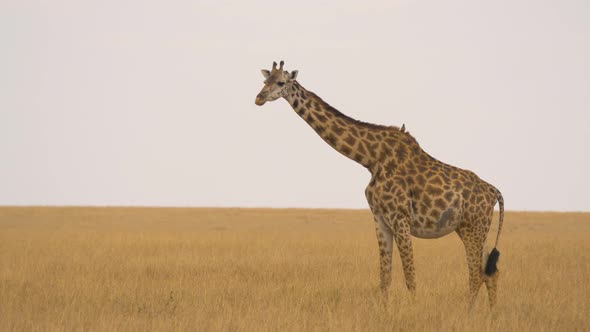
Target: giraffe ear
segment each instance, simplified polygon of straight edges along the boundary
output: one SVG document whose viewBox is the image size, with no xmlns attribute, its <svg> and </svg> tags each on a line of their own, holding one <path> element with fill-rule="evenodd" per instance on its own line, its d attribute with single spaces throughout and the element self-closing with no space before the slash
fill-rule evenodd
<svg viewBox="0 0 590 332">
<path fill-rule="evenodd" d="M 270 75 L 270 71 L 268 70 L 263 69 L 262 71 L 261 69 L 261 72 L 265 79 L 267 79 Z"/>
<path fill-rule="evenodd" d="M 293 71 L 289 73 L 289 80 L 295 80 L 298 74 L 298 70 L 293 70 Z"/>
</svg>

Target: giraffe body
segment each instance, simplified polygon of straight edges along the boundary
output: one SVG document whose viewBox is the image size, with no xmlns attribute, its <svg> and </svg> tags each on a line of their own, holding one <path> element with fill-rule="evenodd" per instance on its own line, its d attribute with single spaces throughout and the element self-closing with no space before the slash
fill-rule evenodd
<svg viewBox="0 0 590 332">
<path fill-rule="evenodd" d="M 422 238 L 438 238 L 453 232 L 457 232 L 465 247 L 469 271 L 469 302 L 471 307 L 482 284 L 486 283 L 491 307 L 496 303 L 497 280 L 500 275 L 495 266 L 499 253 L 495 247 L 489 262 L 484 246 L 492 220 L 494 206 L 498 201 L 500 208 L 500 222 L 496 242 L 497 246 L 503 219 L 503 197 L 496 188 L 479 178 L 475 173 L 446 164 L 434 158 L 424 151 L 406 129 L 365 123 L 348 117 L 329 105 L 316 95 L 305 89 L 296 81 L 297 71 L 290 73 L 283 71 L 283 62 L 278 70 L 275 63 L 272 71 L 262 71 L 266 79 L 264 87 L 257 97 L 256 104 L 260 105 L 282 97 L 288 101 L 299 116 L 305 120 L 319 135 L 326 142 L 342 154 L 367 168 L 373 176 L 364 192 L 374 217 L 380 256 L 381 276 L 381 290 L 386 297 L 391 281 L 393 242 L 398 248 L 408 289 L 414 293 L 416 286 L 411 236 Z"/>
</svg>

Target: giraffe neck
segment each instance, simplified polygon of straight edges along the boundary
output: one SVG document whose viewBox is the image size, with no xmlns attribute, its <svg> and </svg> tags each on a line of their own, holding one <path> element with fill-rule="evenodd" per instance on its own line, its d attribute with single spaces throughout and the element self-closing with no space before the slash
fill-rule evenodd
<svg viewBox="0 0 590 332">
<path fill-rule="evenodd" d="M 359 163 L 373 172 L 375 167 L 379 166 L 379 161 L 386 159 L 384 154 L 390 154 L 395 133 L 400 133 L 397 128 L 369 124 L 348 117 L 329 105 L 316 95 L 302 87 L 298 82 L 294 81 L 284 97 L 300 117 L 306 121 L 318 134 L 321 138 L 336 150 L 345 156 Z M 387 148 L 388 143 L 390 148 Z"/>
</svg>

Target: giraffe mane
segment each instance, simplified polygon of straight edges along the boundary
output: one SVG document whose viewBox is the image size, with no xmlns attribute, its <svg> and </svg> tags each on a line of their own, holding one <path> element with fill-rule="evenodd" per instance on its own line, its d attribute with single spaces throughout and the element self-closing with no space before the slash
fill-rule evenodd
<svg viewBox="0 0 590 332">
<path fill-rule="evenodd" d="M 321 102 L 324 107 L 329 109 L 337 116 L 344 119 L 363 127 L 370 129 L 376 129 L 385 130 L 396 135 L 402 134 L 408 138 L 415 143 L 419 144 L 415 138 L 410 134 L 410 132 L 405 130 L 405 123 L 402 131 L 400 127 L 394 126 L 389 126 L 370 123 L 355 119 L 341 112 L 337 109 L 330 105 L 321 98 L 311 91 L 307 91 L 315 97 Z"/>
</svg>

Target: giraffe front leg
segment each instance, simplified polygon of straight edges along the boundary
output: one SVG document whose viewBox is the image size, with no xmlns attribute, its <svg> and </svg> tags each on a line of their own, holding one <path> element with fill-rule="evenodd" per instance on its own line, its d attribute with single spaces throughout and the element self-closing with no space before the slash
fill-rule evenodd
<svg viewBox="0 0 590 332">
<path fill-rule="evenodd" d="M 383 296 L 386 300 L 388 297 L 388 291 L 390 287 L 392 279 L 392 261 L 393 241 L 393 237 L 391 229 L 384 221 L 383 218 L 375 217 L 376 227 L 376 234 L 379 246 L 380 260 L 380 288 Z"/>
<path fill-rule="evenodd" d="M 396 244 L 399 251 L 403 269 L 407 288 L 413 296 L 415 296 L 416 288 L 415 270 L 414 265 L 413 250 L 410 229 L 409 218 L 404 217 L 402 218 L 397 218 L 393 222 L 393 231 Z"/>
</svg>

